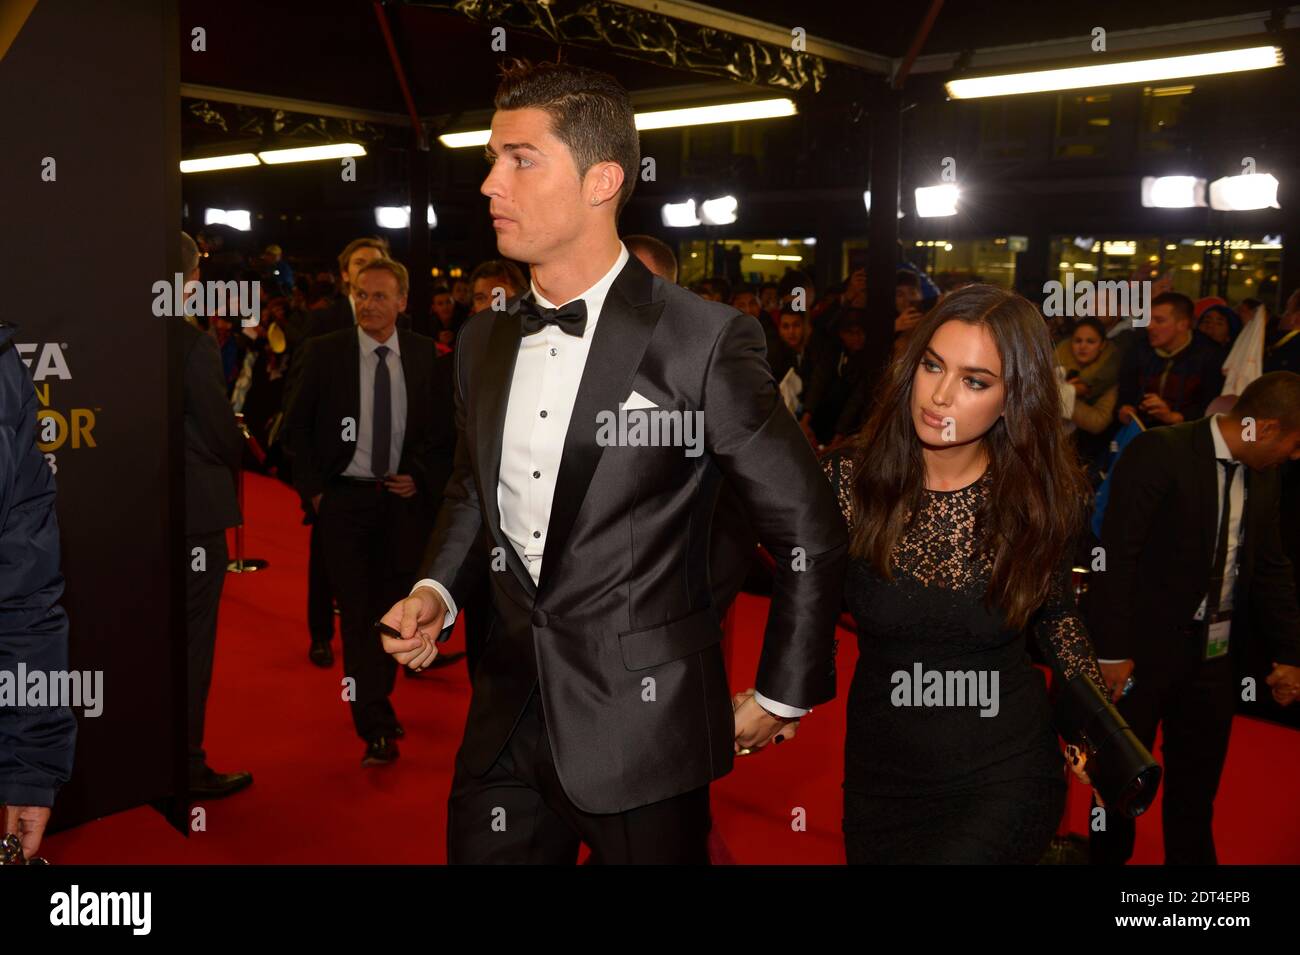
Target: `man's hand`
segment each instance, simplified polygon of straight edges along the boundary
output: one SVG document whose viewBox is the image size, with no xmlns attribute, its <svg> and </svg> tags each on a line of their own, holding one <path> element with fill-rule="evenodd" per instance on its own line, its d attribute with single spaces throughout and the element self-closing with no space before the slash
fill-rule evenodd
<svg viewBox="0 0 1300 955">
<path fill-rule="evenodd" d="M 51 814 L 50 807 L 26 806 L 16 806 L 10 805 L 5 808 L 5 834 L 18 834 L 22 845 L 24 855 L 28 860 L 36 856 Z"/>
<path fill-rule="evenodd" d="M 923 319 L 923 313 L 913 306 L 909 306 L 895 318 L 894 329 L 896 333 L 905 333 L 910 331 Z"/>
<path fill-rule="evenodd" d="M 383 649 L 399 663 L 417 671 L 426 668 L 437 655 L 436 639 L 441 630 L 447 610 L 442 597 L 432 588 L 420 587 L 410 596 L 396 604 L 381 618 L 383 623 L 402 633 L 401 639 L 381 633 Z"/>
<path fill-rule="evenodd" d="M 1107 687 L 1098 689 L 1108 689 L 1111 696 L 1112 702 L 1118 702 L 1123 692 L 1124 685 L 1132 674 L 1134 669 L 1134 661 L 1129 659 L 1116 663 L 1099 663 L 1102 674 L 1107 683 Z"/>
<path fill-rule="evenodd" d="M 1117 418 L 1120 423 L 1127 425 L 1136 413 L 1136 409 L 1131 405 L 1122 405 L 1117 412 Z"/>
<path fill-rule="evenodd" d="M 385 477 L 384 481 L 386 489 L 390 492 L 404 498 L 416 496 L 417 490 L 413 477 L 409 475 L 397 474 L 390 474 Z"/>
<path fill-rule="evenodd" d="M 1176 412 L 1172 411 L 1165 400 L 1155 393 L 1147 393 L 1141 403 L 1141 410 L 1164 424 L 1176 424 L 1182 422 L 1183 416 Z"/>
<path fill-rule="evenodd" d="M 1273 696 L 1276 702 L 1283 706 L 1291 705 L 1300 695 L 1300 667 L 1289 665 L 1281 665 L 1274 662 L 1272 671 L 1266 679 L 1266 684 L 1271 687 Z"/>
<path fill-rule="evenodd" d="M 757 703 L 754 697 L 754 687 L 733 696 L 733 711 L 735 726 L 735 751 L 739 756 L 760 749 L 772 742 L 779 742 L 793 738 L 797 729 L 798 719 L 784 719 L 770 714 Z"/>
</svg>

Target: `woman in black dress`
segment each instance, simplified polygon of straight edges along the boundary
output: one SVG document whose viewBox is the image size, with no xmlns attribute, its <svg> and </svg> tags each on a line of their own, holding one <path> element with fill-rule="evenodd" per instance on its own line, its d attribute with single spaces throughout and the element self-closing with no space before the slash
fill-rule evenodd
<svg viewBox="0 0 1300 955">
<path fill-rule="evenodd" d="M 1062 425 L 1049 331 L 1033 306 L 1016 294 L 979 284 L 947 295 L 920 323 L 881 386 L 874 411 L 860 434 L 823 462 L 850 528 L 852 560 L 845 583 L 848 606 L 857 623 L 860 655 L 848 698 L 844 822 L 848 863 L 1035 863 L 1047 849 L 1063 811 L 1066 782 L 1044 682 L 1029 660 L 1024 633 L 1031 631 L 1046 656 L 1067 677 L 1081 670 L 1105 686 L 1084 628 L 1076 615 L 1070 577 L 1071 543 L 1084 515 L 1087 486 L 1072 456 Z M 1075 773 L 1087 783 L 1081 761 L 1071 750 Z"/>
</svg>

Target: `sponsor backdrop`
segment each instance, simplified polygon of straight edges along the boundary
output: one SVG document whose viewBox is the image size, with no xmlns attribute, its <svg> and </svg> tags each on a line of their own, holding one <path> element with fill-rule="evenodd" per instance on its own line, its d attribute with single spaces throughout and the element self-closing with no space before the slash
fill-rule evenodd
<svg viewBox="0 0 1300 955">
<path fill-rule="evenodd" d="M 15 342 L 38 391 L 41 448 L 56 475 L 73 669 L 103 671 L 102 714 L 89 719 L 76 707 L 79 727 L 74 775 L 58 797 L 51 822 L 56 829 L 155 800 L 181 826 L 185 817 L 167 797 L 180 790 L 185 761 L 182 393 L 171 320 L 152 315 L 153 283 L 179 270 L 178 225 L 180 221 L 178 27 L 168 0 L 6 0 L 0 6 L 0 122 L 5 126 L 0 166 L 4 211 L 0 240 L 1 317 L 20 326 Z"/>
</svg>

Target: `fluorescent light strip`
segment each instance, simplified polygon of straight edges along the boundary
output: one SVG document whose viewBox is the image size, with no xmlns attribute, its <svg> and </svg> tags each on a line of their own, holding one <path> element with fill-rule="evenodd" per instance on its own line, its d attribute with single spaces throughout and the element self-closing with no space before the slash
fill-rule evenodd
<svg viewBox="0 0 1300 955">
<path fill-rule="evenodd" d="M 669 128 L 794 116 L 798 113 L 794 102 L 789 97 L 764 100 L 636 113 L 636 128 L 641 131 Z M 490 139 L 490 129 L 441 134 L 438 138 L 448 148 L 485 146 Z"/>
<path fill-rule="evenodd" d="M 281 149 L 259 152 L 258 157 L 263 162 L 269 164 L 277 164 L 334 159 L 367 155 L 364 147 L 357 143 L 337 143 L 313 146 Z"/>
<path fill-rule="evenodd" d="M 181 173 L 191 173 L 254 166 L 260 165 L 257 156 L 251 153 L 242 153 L 230 155 L 181 160 L 179 164 Z"/>
<path fill-rule="evenodd" d="M 953 100 L 1115 85 L 1237 72 L 1275 67 L 1284 64 L 1281 48 L 1269 45 L 1249 48 L 1121 62 L 1082 67 L 1029 72 L 953 80 L 945 84 L 948 94 Z"/>
</svg>

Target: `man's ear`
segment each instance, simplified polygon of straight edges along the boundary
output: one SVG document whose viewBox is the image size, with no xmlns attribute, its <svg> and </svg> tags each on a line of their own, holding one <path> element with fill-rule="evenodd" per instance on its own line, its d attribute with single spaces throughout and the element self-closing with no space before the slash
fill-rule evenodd
<svg viewBox="0 0 1300 955">
<path fill-rule="evenodd" d="M 624 182 L 624 171 L 619 163 L 611 161 L 595 163 L 588 171 L 586 178 L 590 205 L 599 205 L 617 198 Z"/>
</svg>

